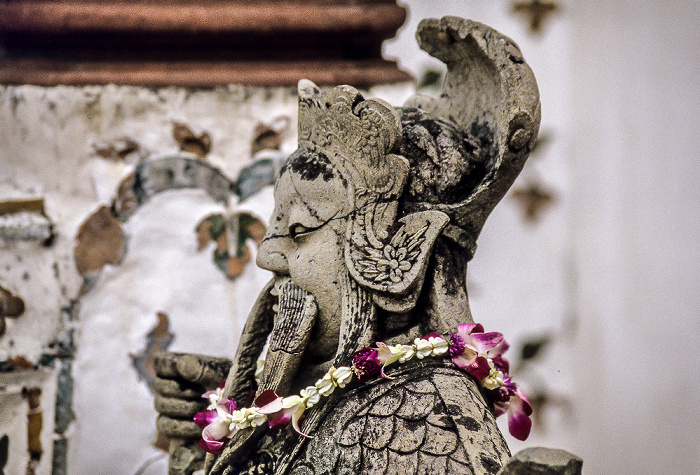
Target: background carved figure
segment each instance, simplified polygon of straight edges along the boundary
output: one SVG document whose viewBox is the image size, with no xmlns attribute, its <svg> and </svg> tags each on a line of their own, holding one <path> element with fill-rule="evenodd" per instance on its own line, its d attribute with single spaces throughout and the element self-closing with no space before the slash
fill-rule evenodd
<svg viewBox="0 0 700 475">
<path fill-rule="evenodd" d="M 466 264 L 474 254 L 477 238 L 487 216 L 511 185 L 535 143 L 540 117 L 537 85 L 517 46 L 510 39 L 481 24 L 453 17 L 422 21 L 416 36 L 422 48 L 449 66 L 441 98 L 416 97 L 399 110 L 378 99 L 366 99 L 349 85 L 322 92 L 308 80 L 299 83 L 299 146 L 282 169 L 275 187 L 275 210 L 257 257 L 258 265 L 275 273 L 250 315 L 223 392 L 241 408 L 268 389 L 282 395 L 302 393 L 334 368 L 349 364 L 354 352 L 379 340 L 391 346 L 410 342 L 432 332 L 451 333 L 462 323 L 472 323 L 466 288 Z M 492 409 L 471 377 L 444 359 L 428 359 L 409 363 L 386 373 L 392 380 L 377 379 L 336 392 L 310 410 L 300 426 L 301 437 L 290 427 L 269 430 L 266 424 L 239 429 L 218 455 L 207 458 L 208 474 L 251 473 L 497 473 L 510 454 L 494 420 Z M 178 399 L 158 398 L 160 430 L 184 443 L 173 448 L 172 470 L 197 466 L 197 456 L 187 439 L 198 433 L 192 422 L 184 421 L 187 411 Z M 226 371 L 226 364 L 211 364 L 206 357 L 165 354 L 157 364 L 162 388 L 170 378 L 212 383 Z M 255 378 L 256 362 L 269 339 L 269 347 L 258 383 Z M 161 396 L 176 397 L 176 391 L 162 391 Z"/>
</svg>

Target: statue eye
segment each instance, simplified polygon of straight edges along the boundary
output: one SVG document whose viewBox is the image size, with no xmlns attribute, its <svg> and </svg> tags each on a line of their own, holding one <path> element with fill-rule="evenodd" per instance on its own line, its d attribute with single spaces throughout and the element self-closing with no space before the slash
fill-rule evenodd
<svg viewBox="0 0 700 475">
<path fill-rule="evenodd" d="M 309 228 L 298 223 L 296 223 L 289 226 L 289 233 L 292 239 L 296 239 L 307 235 L 319 228 Z"/>
</svg>

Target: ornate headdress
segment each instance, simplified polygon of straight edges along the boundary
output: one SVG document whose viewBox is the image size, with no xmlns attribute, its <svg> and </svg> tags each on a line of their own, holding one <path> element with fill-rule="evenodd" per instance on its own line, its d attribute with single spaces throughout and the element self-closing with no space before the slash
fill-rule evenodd
<svg viewBox="0 0 700 475">
<path fill-rule="evenodd" d="M 299 144 L 324 155 L 349 180 L 355 213 L 349 222 L 345 253 L 346 263 L 352 277 L 362 286 L 373 291 L 374 301 L 385 309 L 397 312 L 405 311 L 414 306 L 418 291 L 413 298 L 407 298 L 411 291 L 420 289 L 432 244 L 450 218 L 440 211 L 425 211 L 408 215 L 397 222 L 397 209 L 410 172 L 410 164 L 405 158 L 394 153 L 402 142 L 402 129 L 399 113 L 385 101 L 365 98 L 351 86 L 340 86 L 323 93 L 311 81 L 303 80 L 299 82 Z"/>
</svg>

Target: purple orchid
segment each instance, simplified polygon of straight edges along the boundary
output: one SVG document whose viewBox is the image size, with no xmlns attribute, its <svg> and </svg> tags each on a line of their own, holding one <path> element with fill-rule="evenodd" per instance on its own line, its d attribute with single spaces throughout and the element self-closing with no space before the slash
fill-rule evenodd
<svg viewBox="0 0 700 475">
<path fill-rule="evenodd" d="M 512 436 L 519 440 L 523 441 L 527 439 L 531 430 L 532 422 L 529 417 L 533 411 L 532 407 L 524 393 L 516 383 L 508 375 L 504 375 L 504 385 L 494 392 L 493 400 L 495 409 L 494 412 L 495 417 L 499 417 L 500 415 L 507 414 L 509 431 Z"/>
<path fill-rule="evenodd" d="M 196 414 L 194 418 L 196 424 L 201 427 L 205 423 L 209 423 L 203 428 L 202 437 L 199 443 L 203 450 L 210 453 L 215 454 L 221 453 L 225 443 L 222 439 L 232 437 L 238 429 L 231 429 L 232 418 L 232 414 L 236 409 L 236 402 L 230 399 L 221 399 L 217 404 L 215 410 L 207 410 Z"/>
<path fill-rule="evenodd" d="M 464 345 L 464 349 L 462 353 L 458 354 L 452 354 L 458 352 L 451 352 L 452 356 L 452 360 L 454 364 L 463 369 L 480 381 L 489 375 L 491 371 L 491 366 L 488 360 L 500 355 L 504 350 L 508 348 L 508 344 L 502 345 L 503 339 L 503 334 L 496 332 L 485 333 L 482 325 L 471 323 L 469 324 L 459 324 L 457 334 L 451 335 L 451 341 L 453 336 L 458 336 L 462 341 Z"/>
</svg>

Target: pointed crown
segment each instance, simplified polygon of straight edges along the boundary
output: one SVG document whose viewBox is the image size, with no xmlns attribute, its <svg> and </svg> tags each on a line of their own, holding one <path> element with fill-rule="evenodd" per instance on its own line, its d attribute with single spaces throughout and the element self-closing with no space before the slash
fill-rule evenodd
<svg viewBox="0 0 700 475">
<path fill-rule="evenodd" d="M 367 194 L 374 195 L 390 192 L 401 193 L 408 171 L 408 164 L 405 159 L 391 153 L 398 148 L 402 135 L 402 128 L 399 115 L 391 105 L 380 99 L 365 99 L 357 90 L 349 86 L 339 86 L 322 93 L 312 81 L 300 80 L 298 88 L 299 96 L 298 143 L 324 155 L 341 171 L 345 171 L 355 188 L 355 196 Z"/>
</svg>

